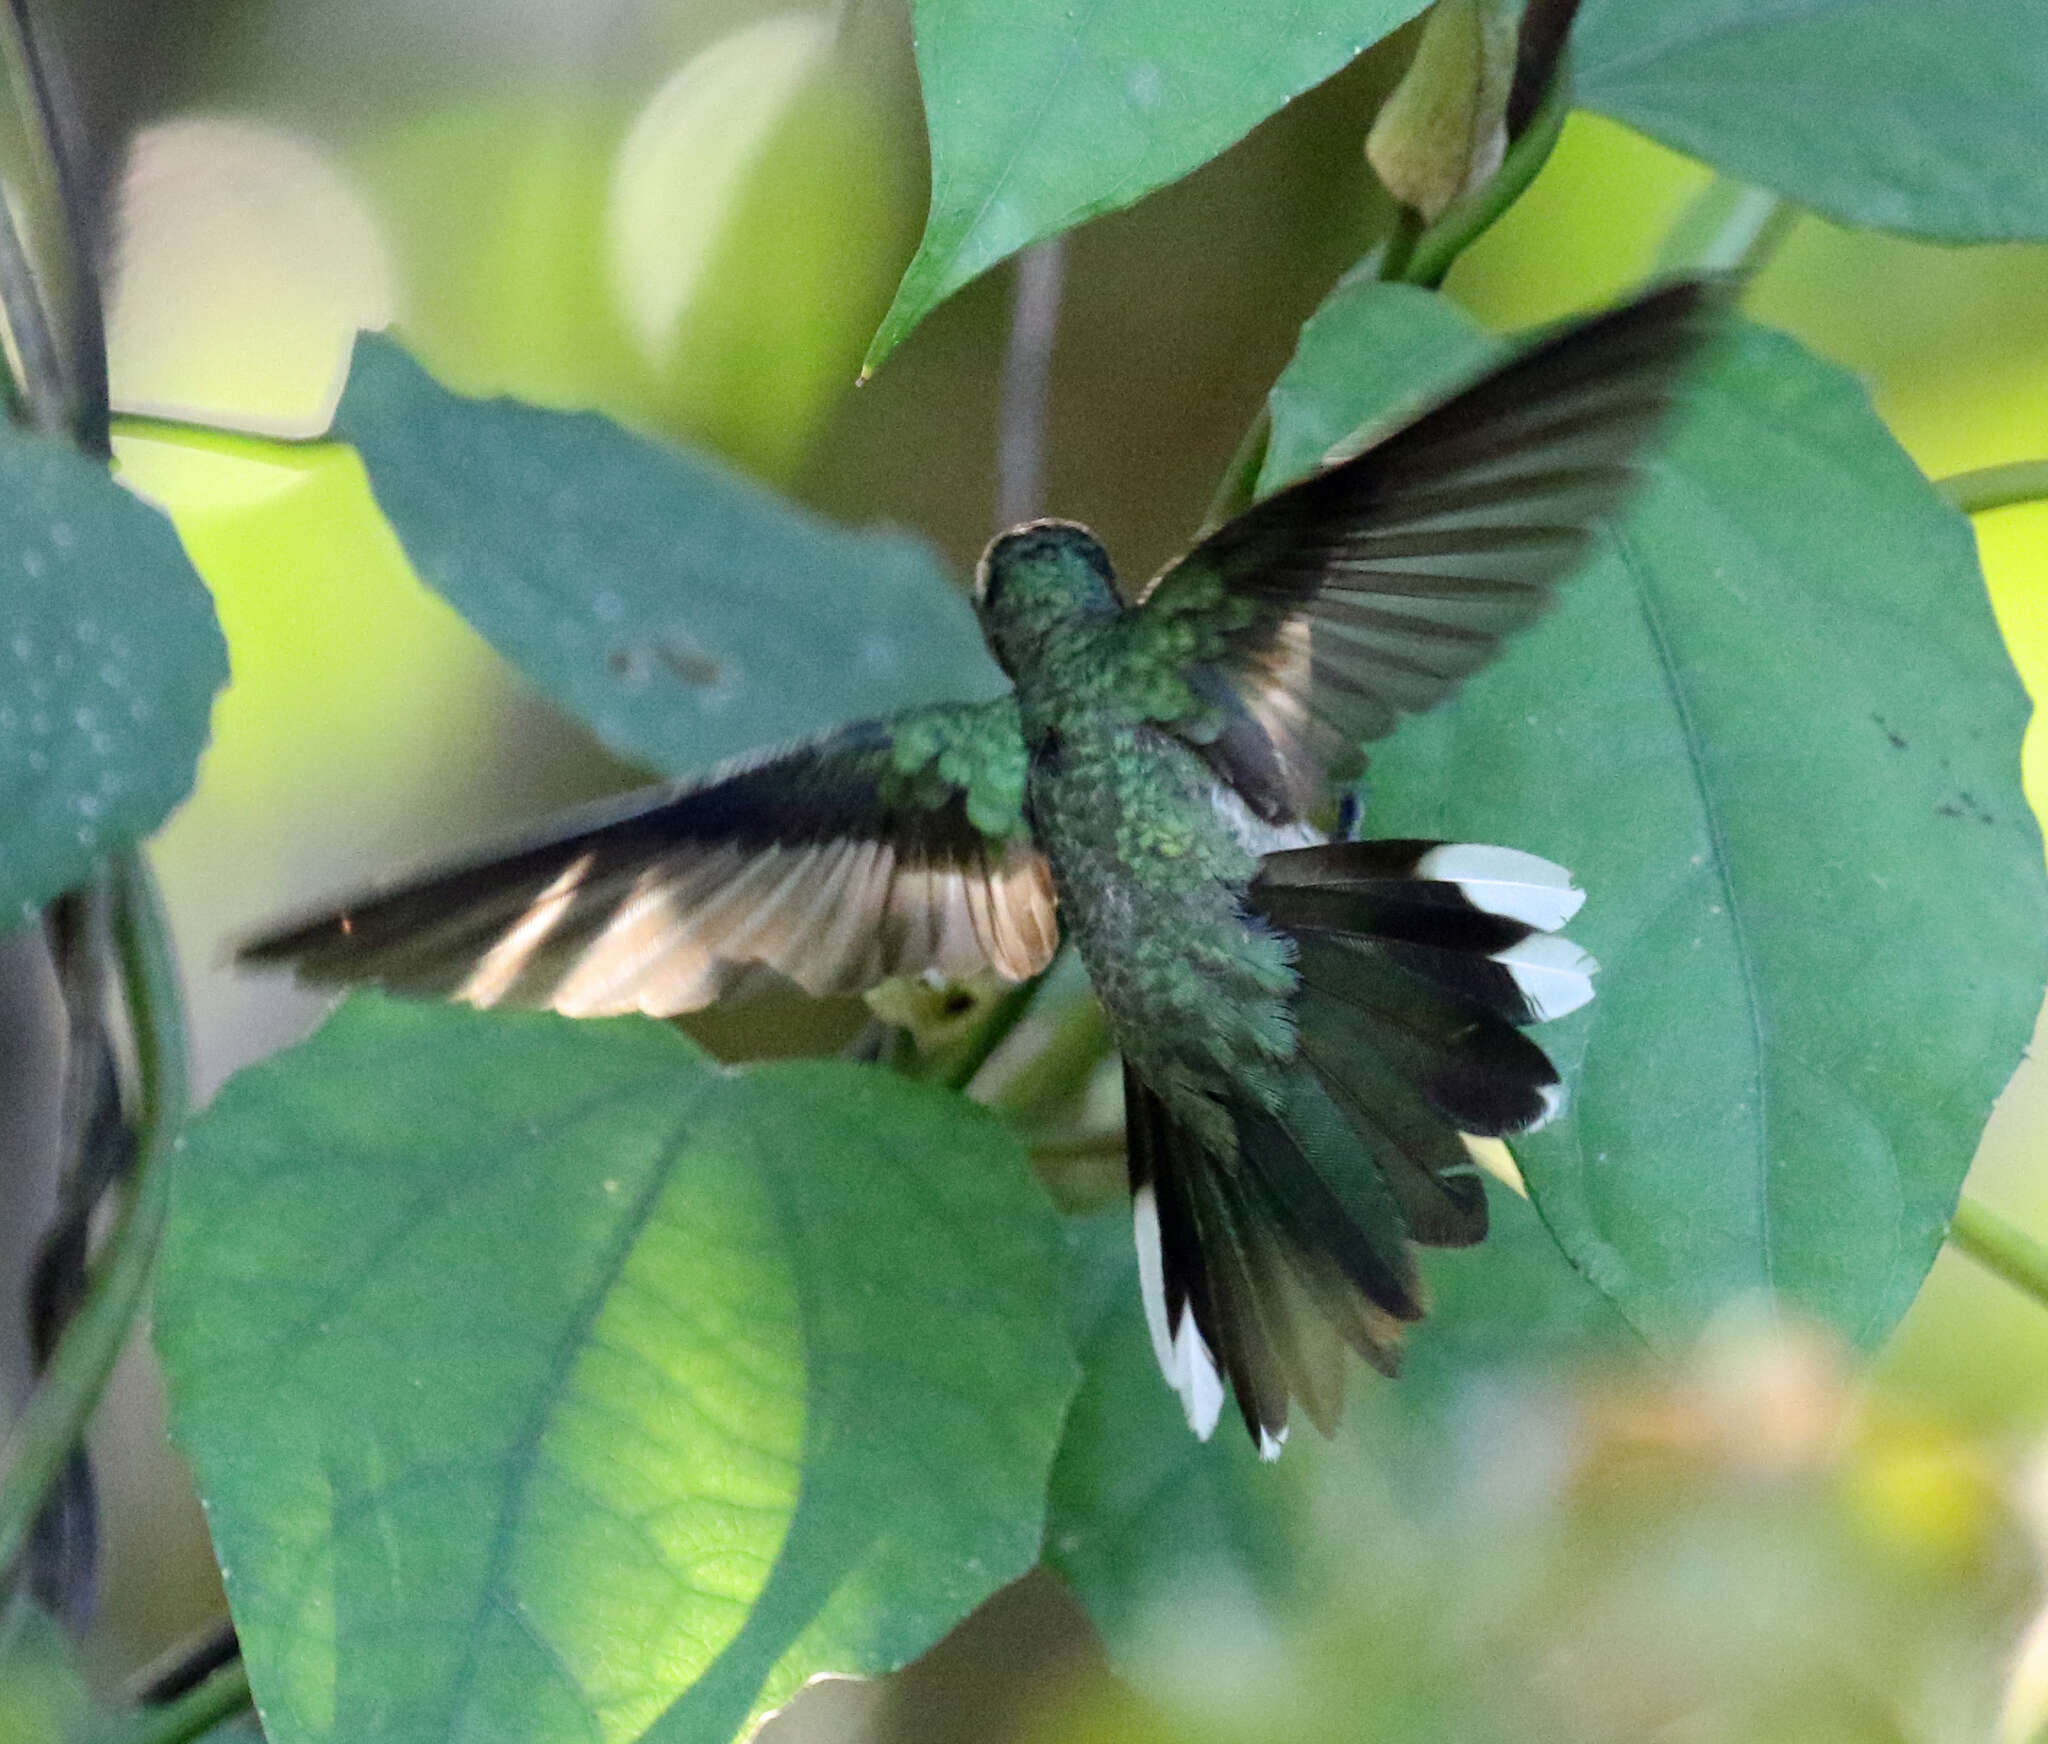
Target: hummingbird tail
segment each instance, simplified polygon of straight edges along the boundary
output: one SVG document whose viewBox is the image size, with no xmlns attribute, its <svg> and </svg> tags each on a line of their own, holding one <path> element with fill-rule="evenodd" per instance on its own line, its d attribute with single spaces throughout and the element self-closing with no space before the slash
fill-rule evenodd
<svg viewBox="0 0 2048 1744">
<path fill-rule="evenodd" d="M 1479 845 L 1395 840 L 1332 844 L 1269 855 L 1248 896 L 1251 908 L 1296 944 L 1298 1057 L 1272 1105 L 1249 1094 L 1225 1100 L 1237 1154 L 1223 1159 L 1127 1066 L 1128 1151 L 1141 1278 L 1156 1354 L 1199 1436 L 1214 1429 L 1227 1379 L 1261 1455 L 1275 1458 L 1286 1436 L 1290 1399 L 1327 1435 L 1341 1412 L 1345 1344 L 1385 1374 L 1397 1372 L 1401 1329 L 1426 1311 L 1411 1245 L 1468 1246 L 1486 1233 L 1485 1189 L 1460 1133 L 1497 1136 L 1540 1127 L 1563 1106 L 1558 1073 L 1520 1027 L 1575 1009 L 1591 997 L 1594 960 L 1556 933 L 1584 899 L 1563 870 L 1530 854 Z"/>
</svg>

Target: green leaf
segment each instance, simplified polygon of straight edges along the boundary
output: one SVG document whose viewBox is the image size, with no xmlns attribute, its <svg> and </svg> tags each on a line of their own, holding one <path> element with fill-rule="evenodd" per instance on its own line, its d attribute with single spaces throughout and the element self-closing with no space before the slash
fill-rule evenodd
<svg viewBox="0 0 2048 1744">
<path fill-rule="evenodd" d="M 1990 614 L 1967 522 L 1944 505 L 1874 416 L 1860 385 L 1781 335 L 1740 328 L 1704 373 L 1646 497 L 1611 552 L 1565 588 L 1562 606 L 1443 711 L 1410 724 L 1374 757 L 1372 830 L 1507 843 L 1570 865 L 1592 896 L 1571 932 L 1603 962 L 1599 997 L 1587 1011 L 1538 1031 L 1572 1088 L 1571 1118 L 1516 1145 L 1543 1217 L 1571 1256 L 1646 1334 L 1683 1339 L 1728 1298 L 1772 1288 L 1866 1344 L 1882 1337 L 1912 1298 L 1935 1254 L 1986 1116 L 2030 1036 L 2048 966 L 2048 874 L 2018 776 L 2027 705 Z M 1323 425 L 1385 410 L 1334 373 L 1324 385 Z"/>
<path fill-rule="evenodd" d="M 655 1023 L 479 1015 L 367 998 L 348 1003 L 310 1043 L 233 1081 L 193 1130 L 178 1180 L 156 1321 L 179 1441 L 194 1462 L 271 1744 L 479 1739 L 726 1740 L 821 1671 L 876 1673 L 910 1659 L 1038 1555 L 1048 1468 L 1075 1370 L 1060 1318 L 1055 1223 L 1004 1126 L 958 1097 L 843 1062 L 793 1062 L 732 1074 Z"/>
<path fill-rule="evenodd" d="M 1496 358 L 1496 347 L 1460 310 L 1432 291 L 1360 277 L 1342 280 L 1302 329 L 1295 354 L 1268 394 L 1271 428 L 1256 494 L 1262 496 L 1321 467 L 1339 451 L 1354 452 L 1378 432 L 1423 409 L 1449 385 L 1482 371 Z"/>
<path fill-rule="evenodd" d="M 363 456 L 376 498 L 418 572 L 539 687 L 622 755 L 678 776 L 719 757 L 902 706 L 997 696 L 1005 683 L 984 649 L 971 608 L 922 541 L 888 530 L 853 532 L 830 525 L 706 459 L 632 435 L 601 417 L 451 395 L 389 340 L 362 337 L 336 426 Z"/>
<path fill-rule="evenodd" d="M 938 303 L 1003 258 L 1189 173 L 1423 9 L 1423 0 L 1301 0 L 1280 19 L 1261 0 L 1212 0 L 1193 8 L 1177 0 L 1094 0 L 1083 6 L 1016 5 L 1015 0 L 916 0 L 915 37 L 932 158 L 931 208 L 924 236 L 868 354 L 871 372 Z"/>
<path fill-rule="evenodd" d="M 0 1605 L 0 1744 L 50 1744 L 83 1736 L 94 1718 L 95 1709 L 63 1632 L 45 1613 L 18 1597 Z"/>
<path fill-rule="evenodd" d="M 189 790 L 208 731 L 212 697 L 227 678 L 226 651 L 208 594 L 165 517 L 118 485 L 104 467 L 64 444 L 32 436 L 0 421 L 0 602 L 0 875 L 0 928 L 10 928 L 87 875 L 105 853 L 151 835 Z"/>
<path fill-rule="evenodd" d="M 2037 0 L 1660 0 L 1587 0 L 1572 37 L 1575 99 L 1744 180 L 1768 186 L 1843 223 L 1960 242 L 2048 238 L 2048 175 L 2042 174 L 2040 142 L 2048 132 L 2048 61 Z"/>
</svg>

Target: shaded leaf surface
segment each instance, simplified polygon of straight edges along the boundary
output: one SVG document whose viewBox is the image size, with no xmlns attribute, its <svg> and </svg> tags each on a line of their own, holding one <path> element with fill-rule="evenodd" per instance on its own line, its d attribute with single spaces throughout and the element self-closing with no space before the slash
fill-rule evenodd
<svg viewBox="0 0 2048 1744">
<path fill-rule="evenodd" d="M 1300 0 L 1279 12 L 1257 0 L 1213 0 L 1192 8 L 1176 0 L 1091 0 L 1079 6 L 1016 5 L 1013 0 L 917 0 L 914 35 L 932 157 L 932 203 L 923 239 L 868 355 L 871 370 L 939 303 L 995 263 L 1035 242 L 1122 206 L 1200 166 L 1299 93 L 1328 77 L 1422 9 L 1422 0 Z"/>
<path fill-rule="evenodd" d="M 1574 98 L 1739 177 L 1773 188 L 1842 222 L 1959 242 L 2048 238 L 2048 176 L 2041 171 L 2040 141 L 2048 131 L 2048 37 L 2036 0 L 1659 0 L 1586 0 L 1573 36 Z"/>
<path fill-rule="evenodd" d="M 877 1672 L 909 1659 L 1037 1557 L 1047 1469 L 1074 1371 L 1059 1317 L 1053 1220 L 1001 1124 L 957 1098 L 845 1063 L 794 1063 L 729 1074 L 659 1025 L 473 1015 L 368 998 L 351 1002 L 303 1048 L 236 1079 L 192 1132 L 177 1187 L 157 1319 L 180 1442 L 194 1461 L 272 1744 L 309 1740 L 728 1739 L 818 1671 Z"/>
<path fill-rule="evenodd" d="M 150 835 L 188 792 L 207 735 L 213 695 L 227 679 L 226 651 L 209 596 L 166 518 L 116 483 L 106 469 L 71 448 L 0 423 L 0 664 L 0 815 L 8 820 L 0 845 L 0 927 L 12 927 L 85 876 L 104 853 Z"/>
<path fill-rule="evenodd" d="M 1595 1004 L 1541 1032 L 1575 1097 L 1569 1119 L 1515 1144 L 1540 1208 L 1569 1254 L 1646 1333 L 1684 1338 L 1730 1296 L 1774 1288 L 1864 1343 L 1882 1337 L 1913 1297 L 1936 1251 L 1982 1126 L 2032 1030 L 2044 976 L 2044 876 L 2039 835 L 2018 786 L 2026 702 L 1992 620 L 1966 522 L 1940 502 L 1876 418 L 1858 384 L 1780 335 L 1741 328 L 1705 373 L 1649 492 L 1611 552 L 1565 588 L 1563 604 L 1445 710 L 1408 724 L 1373 760 L 1371 830 L 1503 842 L 1570 865 L 1592 894 L 1572 931 L 1604 965 Z M 1380 415 L 1384 386 L 1359 394 L 1336 372 L 1323 383 L 1322 426 Z"/>
<path fill-rule="evenodd" d="M 726 755 L 908 705 L 996 696 L 1005 683 L 984 650 L 971 608 L 921 540 L 886 530 L 851 531 L 828 524 L 705 458 L 635 436 L 597 415 L 551 412 L 509 400 L 471 400 L 447 392 L 390 340 L 362 336 L 336 427 L 362 454 L 376 498 L 418 572 L 542 690 L 622 755 L 672 775 L 687 775 Z"/>
</svg>

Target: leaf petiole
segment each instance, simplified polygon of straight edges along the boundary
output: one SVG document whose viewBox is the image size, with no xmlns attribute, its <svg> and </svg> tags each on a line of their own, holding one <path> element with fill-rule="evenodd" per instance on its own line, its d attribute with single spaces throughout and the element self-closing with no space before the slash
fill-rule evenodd
<svg viewBox="0 0 2048 1744">
<path fill-rule="evenodd" d="M 2037 501 L 2048 500 L 2048 457 L 1966 471 L 1937 481 L 1936 488 L 1951 505 L 1966 514 L 1976 514 Z"/>
</svg>

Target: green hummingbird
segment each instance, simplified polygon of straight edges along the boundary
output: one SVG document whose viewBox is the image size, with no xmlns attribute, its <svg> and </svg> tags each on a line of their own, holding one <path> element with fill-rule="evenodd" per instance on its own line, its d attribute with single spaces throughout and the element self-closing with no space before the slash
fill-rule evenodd
<svg viewBox="0 0 2048 1744">
<path fill-rule="evenodd" d="M 1684 280 L 1565 328 L 1203 538 L 1129 599 L 1086 527 L 1044 519 L 999 534 L 979 563 L 974 600 L 988 645 L 1015 688 L 995 702 L 927 707 L 855 725 L 566 817 L 509 851 L 416 878 L 247 945 L 244 960 L 291 965 L 302 978 L 585 1015 L 687 1012 L 773 984 L 842 995 L 894 978 L 1027 980 L 1049 966 L 1064 931 L 1084 964 L 1123 1059 L 1129 1175 L 1142 1295 L 1157 1358 L 1198 1436 L 1210 1436 L 1228 1388 L 1262 1456 L 1278 1455 L 1295 1401 L 1326 1435 L 1338 1420 L 1349 1350 L 1393 1374 L 1403 1328 L 1425 1312 L 1415 1245 L 1466 1246 L 1486 1233 L 1487 1200 L 1462 1134 L 1507 1135 L 1537 1128 L 1563 1106 L 1558 1073 L 1523 1028 L 1590 1000 L 1595 963 L 1559 932 L 1584 900 L 1567 871 L 1524 851 L 1476 844 L 1328 838 L 1333 788 L 1404 715 L 1434 707 L 1542 611 L 1616 514 L 1724 300 L 1713 283 Z"/>
</svg>

